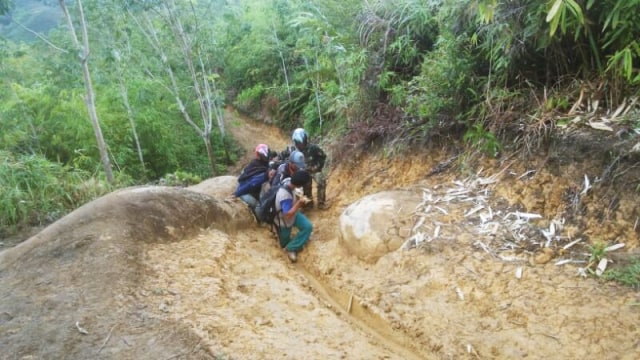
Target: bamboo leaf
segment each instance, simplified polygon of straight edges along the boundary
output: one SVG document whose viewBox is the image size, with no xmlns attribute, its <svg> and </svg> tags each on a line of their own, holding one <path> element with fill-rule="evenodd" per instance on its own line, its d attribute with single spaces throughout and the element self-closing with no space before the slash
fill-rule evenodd
<svg viewBox="0 0 640 360">
<path fill-rule="evenodd" d="M 584 24 L 584 16 L 581 8 L 580 5 L 573 0 L 565 0 L 570 10 L 579 22 L 580 24 Z"/>
<path fill-rule="evenodd" d="M 555 0 L 555 2 L 552 6 L 548 13 L 546 18 L 546 22 L 550 22 L 555 19 L 562 4 L 563 4 L 563 0 Z M 557 28 L 557 23 L 556 26 Z"/>
<path fill-rule="evenodd" d="M 623 59 L 623 63 L 624 73 L 626 79 L 632 79 L 633 63 L 632 55 L 628 47 L 624 51 Z"/>
<path fill-rule="evenodd" d="M 559 16 L 553 18 L 551 23 L 550 26 L 550 36 L 553 36 L 557 30 L 560 18 Z"/>
</svg>

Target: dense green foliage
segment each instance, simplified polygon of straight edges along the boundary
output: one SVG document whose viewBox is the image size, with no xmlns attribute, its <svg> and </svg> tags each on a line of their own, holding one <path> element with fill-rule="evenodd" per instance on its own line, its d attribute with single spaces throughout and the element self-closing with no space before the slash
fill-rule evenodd
<svg viewBox="0 0 640 360">
<path fill-rule="evenodd" d="M 0 184 L 4 185 L 0 189 L 0 235 L 11 232 L 22 226 L 36 225 L 54 220 L 67 213 L 69 209 L 75 209 L 89 200 L 107 193 L 111 188 L 99 182 L 89 173 L 58 164 L 36 155 L 18 155 L 18 157 L 0 150 Z M 121 179 L 120 185 L 127 185 L 126 180 Z"/>
<path fill-rule="evenodd" d="M 158 0 L 141 2 L 84 0 L 90 50 L 89 65 L 94 86 L 97 111 L 111 161 L 119 177 L 142 183 L 179 173 L 201 178 L 222 172 L 237 156 L 237 148 L 218 124 L 223 107 L 230 103 L 243 112 L 270 116 L 286 131 L 303 125 L 313 136 L 347 136 L 349 144 L 367 145 L 377 140 L 392 144 L 420 144 L 439 134 L 457 137 L 495 156 L 506 138 L 516 138 L 527 149 L 546 140 L 554 126 L 573 110 L 592 111 L 583 104 L 599 103 L 602 108 L 613 109 L 637 96 L 640 83 L 640 0 L 367 0 L 272 0 L 198 1 Z M 62 176 L 58 169 L 103 177 L 97 146 L 84 101 L 83 73 L 56 2 L 17 1 L 11 17 L 1 18 L 0 77 L 0 148 L 16 163 L 34 158 L 51 163 L 52 176 Z M 56 24 L 51 31 L 33 27 L 28 40 L 18 22 L 31 27 L 33 13 L 23 6 L 43 6 L 53 16 L 37 23 Z M 625 113 L 626 121 L 637 127 L 637 109 Z M 79 32 L 75 2 L 68 2 Z M 0 12 L 8 9 L 9 2 L 0 0 Z M 1 186 L 14 188 L 9 176 Z M 12 223 L 26 219 L 12 216 Z"/>
</svg>

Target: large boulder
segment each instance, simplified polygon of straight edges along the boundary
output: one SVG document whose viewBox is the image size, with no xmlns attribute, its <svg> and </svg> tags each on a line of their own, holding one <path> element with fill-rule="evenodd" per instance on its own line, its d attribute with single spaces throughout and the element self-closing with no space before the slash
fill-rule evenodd
<svg viewBox="0 0 640 360">
<path fill-rule="evenodd" d="M 146 267 L 143 260 L 147 256 L 145 244 L 161 244 L 180 241 L 198 234 L 204 229 L 212 228 L 232 234 L 255 221 L 240 201 L 225 201 L 183 188 L 148 186 L 123 189 L 106 195 L 82 206 L 16 247 L 0 252 L 0 287 L 2 294 L 0 305 L 0 358 L 93 359 L 159 359 L 175 353 L 187 358 L 202 359 L 214 358 L 200 344 L 199 336 L 186 325 L 177 320 L 152 318 L 141 301 L 140 286 L 146 276 L 153 276 L 154 270 Z M 113 340 L 106 346 L 113 331 L 114 335 L 126 340 L 126 346 Z"/>
<path fill-rule="evenodd" d="M 374 263 L 381 257 L 400 248 L 405 240 L 410 236 L 414 221 L 414 211 L 422 199 L 420 193 L 410 190 L 394 190 L 377 193 L 367 196 L 350 205 L 340 216 L 340 242 L 354 255 L 366 262 Z"/>
<path fill-rule="evenodd" d="M 189 190 L 209 195 L 214 197 L 218 199 L 225 199 L 230 197 L 235 190 L 238 184 L 237 177 L 235 176 L 228 175 L 226 176 L 220 176 L 212 178 L 207 179 L 198 184 L 188 187 Z"/>
</svg>

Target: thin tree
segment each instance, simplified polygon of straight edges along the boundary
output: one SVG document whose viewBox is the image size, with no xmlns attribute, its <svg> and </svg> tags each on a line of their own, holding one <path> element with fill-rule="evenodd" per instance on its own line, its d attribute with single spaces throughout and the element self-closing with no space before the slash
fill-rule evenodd
<svg viewBox="0 0 640 360">
<path fill-rule="evenodd" d="M 216 159 L 211 141 L 213 118 L 216 117 L 221 136 L 224 136 L 224 124 L 219 104 L 215 101 L 216 93 L 211 91 L 211 86 L 215 87 L 215 75 L 207 73 L 201 54 L 197 50 L 194 56 L 194 42 L 185 31 L 175 4 L 172 0 L 167 0 L 161 3 L 166 22 L 172 31 L 179 45 L 182 56 L 192 81 L 192 86 L 199 108 L 202 121 L 202 128 L 193 120 L 183 100 L 177 78 L 153 22 L 144 12 L 141 16 L 144 24 L 128 9 L 129 14 L 157 53 L 169 78 L 170 85 L 163 84 L 160 80 L 161 85 L 174 96 L 179 109 L 186 123 L 192 127 L 203 140 L 209 161 L 212 175 L 216 175 Z M 194 62 L 196 56 L 199 66 L 199 73 Z"/>
<path fill-rule="evenodd" d="M 113 54 L 115 59 L 117 76 L 120 89 L 120 93 L 126 110 L 135 144 L 140 164 L 143 171 L 146 175 L 146 169 L 142 150 L 138 134 L 136 128 L 134 113 L 129 101 L 128 91 L 124 79 L 123 70 L 121 64 L 121 58 L 120 53 L 117 49 L 113 49 Z"/>
<path fill-rule="evenodd" d="M 278 36 L 276 27 L 274 22 L 272 20 L 271 29 L 273 34 L 273 38 L 281 61 L 285 82 L 286 87 L 287 91 L 288 99 L 291 100 L 291 95 L 287 69 L 285 59 L 280 41 Z"/>
<path fill-rule="evenodd" d="M 67 21 L 73 42 L 77 49 L 80 50 L 80 59 L 85 87 L 85 101 L 92 124 L 98 147 L 102 164 L 104 168 L 106 179 L 109 183 L 113 183 L 113 174 L 106 144 L 104 140 L 95 105 L 95 98 L 88 64 L 88 60 L 90 52 L 88 40 L 87 26 L 81 0 L 77 0 L 78 14 L 81 28 L 82 40 L 81 44 L 76 33 L 72 19 L 64 0 L 58 0 Z"/>
</svg>

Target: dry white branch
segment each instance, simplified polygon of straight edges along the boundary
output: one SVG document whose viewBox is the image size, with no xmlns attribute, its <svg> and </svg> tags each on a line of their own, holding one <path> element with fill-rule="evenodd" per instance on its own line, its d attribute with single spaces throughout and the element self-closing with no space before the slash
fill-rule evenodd
<svg viewBox="0 0 640 360">
<path fill-rule="evenodd" d="M 468 217 L 481 210 L 485 208 L 485 206 L 483 205 L 479 205 L 474 208 L 470 210 L 466 213 L 465 212 L 464 217 Z"/>
<path fill-rule="evenodd" d="M 585 181 L 584 182 L 584 187 L 581 193 L 579 194 L 583 195 L 586 194 L 591 187 L 589 179 L 587 175 L 585 173 L 584 177 Z"/>
<path fill-rule="evenodd" d="M 609 252 L 617 250 L 624 247 L 626 245 L 622 243 L 617 243 L 619 244 L 612 245 L 604 249 L 605 252 Z"/>
<path fill-rule="evenodd" d="M 493 257 L 497 257 L 496 256 L 493 252 L 487 245 L 482 242 L 478 240 L 479 241 L 474 242 L 474 246 L 480 247 L 482 249 Z"/>
<path fill-rule="evenodd" d="M 581 241 L 582 241 L 582 238 L 579 238 L 569 243 L 562 247 L 564 248 L 561 249 L 565 250 L 571 247 Z"/>
<path fill-rule="evenodd" d="M 26 31 L 32 34 L 40 39 L 53 48 L 59 51 L 64 53 L 68 53 L 68 51 L 59 47 L 55 45 L 46 38 L 46 37 L 39 33 L 27 27 L 13 18 L 9 19 Z"/>
<path fill-rule="evenodd" d="M 557 261 L 555 264 L 556 266 L 560 266 L 568 263 L 571 263 L 572 260 L 570 259 L 564 259 Z"/>
<path fill-rule="evenodd" d="M 533 219 L 538 219 L 542 218 L 542 216 L 538 214 L 530 213 L 526 213 L 517 211 L 515 212 L 511 212 L 507 214 L 504 218 L 505 220 L 509 218 L 512 214 L 514 216 L 519 220 L 523 220 L 527 221 Z"/>
<path fill-rule="evenodd" d="M 405 241 L 401 247 L 404 250 L 408 250 L 416 247 L 426 240 L 427 238 L 425 234 L 421 232 L 418 232 Z M 426 241 L 431 241 L 431 239 L 430 239 Z"/>
<path fill-rule="evenodd" d="M 626 107 L 626 97 L 621 104 L 619 106 L 609 118 L 601 118 L 607 122 L 611 122 L 615 121 L 617 117 L 621 114 Z"/>
<path fill-rule="evenodd" d="M 598 277 L 602 275 L 606 269 L 608 263 L 608 259 L 604 258 L 602 258 L 599 262 L 596 268 L 596 272 L 595 272 Z"/>
<path fill-rule="evenodd" d="M 521 266 L 517 267 L 516 270 L 515 275 L 517 279 L 521 279 L 522 277 L 523 271 L 523 267 Z"/>
<path fill-rule="evenodd" d="M 521 175 L 517 178 L 519 180 L 529 175 L 530 174 L 535 173 L 538 171 L 536 170 L 531 170 L 527 171 Z"/>
<path fill-rule="evenodd" d="M 445 215 L 448 215 L 448 212 L 443 208 L 435 206 L 437 207 L 434 207 Z"/>
<path fill-rule="evenodd" d="M 502 261 L 509 262 L 522 262 L 526 261 L 526 259 L 515 256 L 504 256 L 500 255 L 499 257 Z"/>
<path fill-rule="evenodd" d="M 597 130 L 610 131 L 612 132 L 614 130 L 604 122 L 589 122 L 588 125 L 593 128 Z"/>
<path fill-rule="evenodd" d="M 441 227 L 440 225 L 436 225 L 436 227 L 434 229 L 433 239 L 435 239 L 439 236 Z"/>
<path fill-rule="evenodd" d="M 423 216 L 421 216 L 417 223 L 416 223 L 412 229 L 412 232 L 414 232 L 422 226 L 425 220 L 425 217 Z"/>
<path fill-rule="evenodd" d="M 86 335 L 90 333 L 87 330 L 80 326 L 79 322 L 78 320 L 75 324 L 75 325 L 77 329 L 81 334 L 85 334 Z"/>
<path fill-rule="evenodd" d="M 109 340 L 111 336 L 113 330 L 116 326 L 117 324 L 113 326 L 112 327 L 109 332 L 108 335 L 101 346 L 97 352 L 97 354 L 99 354 L 105 346 Z"/>
<path fill-rule="evenodd" d="M 586 268 L 579 268 L 577 269 L 578 275 L 579 276 L 585 278 L 588 276 L 586 270 Z"/>
</svg>

